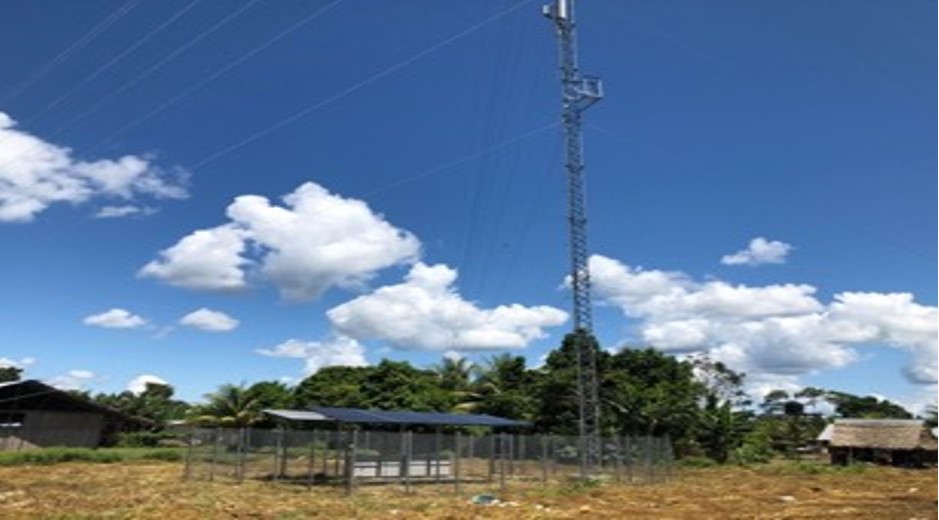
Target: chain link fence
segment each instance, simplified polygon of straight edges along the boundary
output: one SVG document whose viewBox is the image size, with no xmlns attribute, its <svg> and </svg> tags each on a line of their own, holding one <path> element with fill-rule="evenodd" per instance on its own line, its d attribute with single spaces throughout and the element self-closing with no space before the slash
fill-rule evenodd
<svg viewBox="0 0 939 520">
<path fill-rule="evenodd" d="M 350 492 L 359 486 L 375 484 L 397 484 L 407 493 L 416 485 L 447 484 L 459 493 L 462 485 L 485 483 L 504 490 L 513 483 L 563 481 L 580 476 L 579 437 L 506 433 L 473 434 L 465 433 L 423 433 L 407 431 L 240 429 L 212 429 L 193 429 L 190 433 L 184 471 L 186 479 L 242 482 L 247 479 L 275 481 L 309 486 L 322 485 L 344 486 Z M 668 437 L 614 436 L 603 438 L 600 477 L 622 483 L 643 484 L 662 482 L 671 476 L 674 458 Z"/>
</svg>

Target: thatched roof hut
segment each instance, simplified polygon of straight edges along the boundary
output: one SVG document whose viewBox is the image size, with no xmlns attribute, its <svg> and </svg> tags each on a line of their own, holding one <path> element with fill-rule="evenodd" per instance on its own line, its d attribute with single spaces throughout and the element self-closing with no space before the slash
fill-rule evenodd
<svg viewBox="0 0 939 520">
<path fill-rule="evenodd" d="M 831 432 L 830 445 L 836 447 L 870 448 L 892 450 L 910 450 L 921 449 L 933 451 L 937 449 L 937 441 L 919 420 L 858 419 L 837 419 L 834 424 Z"/>
<path fill-rule="evenodd" d="M 837 419 L 834 423 L 828 426 L 819 437 L 819 441 L 828 441 L 833 463 L 845 463 L 851 460 L 865 460 L 873 462 L 890 462 L 894 464 L 917 464 L 921 461 L 936 460 L 937 440 L 920 420 L 872 419 Z"/>
</svg>

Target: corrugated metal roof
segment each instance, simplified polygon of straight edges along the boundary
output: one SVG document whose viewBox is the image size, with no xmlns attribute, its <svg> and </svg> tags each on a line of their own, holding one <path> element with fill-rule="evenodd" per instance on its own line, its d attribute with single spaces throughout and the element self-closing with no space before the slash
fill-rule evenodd
<svg viewBox="0 0 939 520">
<path fill-rule="evenodd" d="M 16 381 L 0 383 L 0 407 L 10 410 L 58 410 L 96 412 L 124 420 L 148 425 L 154 422 L 149 419 L 133 416 L 119 410 L 104 406 L 90 400 L 59 389 L 37 380 L 28 379 Z"/>
<path fill-rule="evenodd" d="M 276 417 L 294 421 L 331 421 L 333 420 L 321 414 L 312 411 L 296 410 L 272 409 L 264 409 L 263 413 Z"/>
<path fill-rule="evenodd" d="M 458 414 L 429 412 L 371 410 L 352 408 L 324 407 L 312 407 L 307 410 L 264 410 L 267 414 L 289 420 L 306 421 L 329 421 L 356 424 L 434 425 L 445 426 L 473 426 L 508 427 L 531 426 L 528 422 L 481 414 Z"/>
</svg>

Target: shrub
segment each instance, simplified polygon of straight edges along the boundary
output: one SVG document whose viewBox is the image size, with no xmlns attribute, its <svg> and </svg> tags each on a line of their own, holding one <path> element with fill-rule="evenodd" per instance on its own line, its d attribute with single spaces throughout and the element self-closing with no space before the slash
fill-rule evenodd
<svg viewBox="0 0 939 520">
<path fill-rule="evenodd" d="M 177 441 L 179 436 L 175 434 L 164 432 L 140 431 L 138 432 L 126 432 L 119 434 L 117 446 L 122 447 L 157 447 L 169 442 Z"/>
<path fill-rule="evenodd" d="M 145 460 L 152 460 L 172 462 L 177 462 L 183 460 L 183 452 L 178 450 L 164 449 L 155 449 L 146 451 L 140 454 L 138 458 Z"/>
<path fill-rule="evenodd" d="M 48 448 L 15 452 L 0 453 L 0 465 L 41 464 L 51 464 L 76 461 L 103 463 L 112 463 L 121 461 L 123 457 L 116 453 L 85 448 L 49 447 Z"/>
</svg>

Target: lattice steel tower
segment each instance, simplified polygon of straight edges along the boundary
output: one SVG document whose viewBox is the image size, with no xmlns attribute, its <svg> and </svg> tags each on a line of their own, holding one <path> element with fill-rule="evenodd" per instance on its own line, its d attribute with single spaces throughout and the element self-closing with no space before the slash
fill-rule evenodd
<svg viewBox="0 0 939 520">
<path fill-rule="evenodd" d="M 598 385 L 596 367 L 596 353 L 592 335 L 592 317 L 588 260 L 586 204 L 585 196 L 582 125 L 582 112 L 602 98 L 602 86 L 599 78 L 581 74 L 578 68 L 573 0 L 555 0 L 555 4 L 543 6 L 543 14 L 555 23 L 558 36 L 562 94 L 562 120 L 565 148 L 565 165 L 567 172 L 569 239 L 571 268 L 570 279 L 573 296 L 574 333 L 572 338 L 576 341 L 581 447 L 581 471 L 585 477 L 595 471 L 600 461 L 600 437 Z"/>
</svg>

